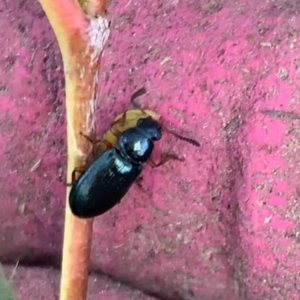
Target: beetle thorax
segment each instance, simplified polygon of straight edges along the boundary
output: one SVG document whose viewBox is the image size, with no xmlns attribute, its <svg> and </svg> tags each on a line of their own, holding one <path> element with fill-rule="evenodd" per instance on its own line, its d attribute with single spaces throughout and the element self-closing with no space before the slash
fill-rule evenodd
<svg viewBox="0 0 300 300">
<path fill-rule="evenodd" d="M 118 141 L 118 148 L 122 156 L 127 159 L 134 163 L 140 164 L 146 162 L 150 157 L 152 153 L 154 146 L 153 141 L 150 139 L 142 132 L 136 128 L 133 128 L 123 132 Z"/>
</svg>

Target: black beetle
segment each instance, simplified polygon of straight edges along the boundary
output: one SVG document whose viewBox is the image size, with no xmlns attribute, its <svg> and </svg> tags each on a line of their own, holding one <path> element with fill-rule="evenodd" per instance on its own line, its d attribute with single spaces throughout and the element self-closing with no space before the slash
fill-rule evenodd
<svg viewBox="0 0 300 300">
<path fill-rule="evenodd" d="M 117 145 L 104 151 L 73 184 L 69 196 L 69 203 L 72 213 L 79 218 L 91 218 L 103 214 L 118 204 L 139 176 L 143 169 L 142 164 L 148 162 L 154 167 L 160 166 L 171 159 L 181 159 L 175 155 L 167 154 L 157 165 L 150 159 L 154 146 L 154 141 L 160 140 L 162 135 L 162 125 L 157 121 L 149 117 L 138 119 L 136 126 L 128 129 L 121 133 L 117 141 Z M 183 137 L 169 131 L 177 137 L 191 143 L 196 146 L 200 146 L 198 142 L 188 138 Z"/>
</svg>

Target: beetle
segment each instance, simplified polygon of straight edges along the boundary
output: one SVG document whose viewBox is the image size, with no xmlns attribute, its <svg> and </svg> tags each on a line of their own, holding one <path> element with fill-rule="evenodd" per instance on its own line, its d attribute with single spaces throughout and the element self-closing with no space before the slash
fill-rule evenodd
<svg viewBox="0 0 300 300">
<path fill-rule="evenodd" d="M 184 160 L 173 154 L 165 154 L 159 163 L 154 163 L 151 157 L 155 142 L 161 139 L 163 130 L 171 133 L 178 138 L 186 141 L 196 146 L 200 146 L 198 142 L 181 136 L 163 128 L 160 122 L 149 116 L 145 116 L 137 120 L 136 125 L 121 132 L 115 132 L 118 137 L 115 147 L 106 143 L 107 149 L 103 152 L 94 160 L 83 174 L 76 180 L 73 173 L 72 176 L 73 184 L 69 196 L 69 206 L 73 214 L 80 218 L 92 218 L 104 214 L 120 202 L 132 185 L 140 175 L 143 169 L 143 164 L 147 162 L 153 167 L 158 167 L 172 159 L 179 160 Z M 126 123 L 126 111 L 122 117 L 122 121 Z M 85 136 L 88 139 L 94 144 L 95 142 Z"/>
</svg>

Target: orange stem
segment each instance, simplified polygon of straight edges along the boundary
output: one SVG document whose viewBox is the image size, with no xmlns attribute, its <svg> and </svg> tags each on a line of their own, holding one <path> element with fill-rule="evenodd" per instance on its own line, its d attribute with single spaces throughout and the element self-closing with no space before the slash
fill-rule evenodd
<svg viewBox="0 0 300 300">
<path fill-rule="evenodd" d="M 68 164 L 68 182 L 71 182 L 71 174 L 75 167 L 84 167 L 92 146 L 86 140 L 81 137 L 80 132 L 93 136 L 95 129 L 95 111 L 98 87 L 98 78 L 99 68 L 102 51 L 109 34 L 108 23 L 104 16 L 106 0 L 87 0 L 83 1 L 69 0 L 38 0 L 45 12 L 55 34 L 61 51 L 64 66 L 67 120 Z M 63 252 L 60 296 L 60 300 L 86 300 L 92 233 L 93 219 L 87 220 L 78 219 L 71 213 L 68 203 L 69 188 L 67 188 Z"/>
</svg>

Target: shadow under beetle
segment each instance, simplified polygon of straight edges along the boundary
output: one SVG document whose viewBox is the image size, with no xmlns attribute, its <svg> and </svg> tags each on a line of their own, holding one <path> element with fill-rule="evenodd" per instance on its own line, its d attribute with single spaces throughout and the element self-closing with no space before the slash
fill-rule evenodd
<svg viewBox="0 0 300 300">
<path fill-rule="evenodd" d="M 69 203 L 72 213 L 79 218 L 90 218 L 98 216 L 105 213 L 119 203 L 142 172 L 143 167 L 143 163 L 147 163 L 154 167 L 158 167 L 172 159 L 184 160 L 173 154 L 165 154 L 159 163 L 155 163 L 150 157 L 154 148 L 154 142 L 160 140 L 162 135 L 162 131 L 169 132 L 178 138 L 186 141 L 196 146 L 200 146 L 198 142 L 188 138 L 183 137 L 162 127 L 160 123 L 149 116 L 147 117 L 138 119 L 136 126 L 121 132 L 113 131 L 118 137 L 117 143 L 114 147 L 106 141 L 100 141 L 106 144 L 107 149 L 101 154 L 95 160 L 80 177 L 76 181 L 74 174 L 79 169 L 73 171 L 72 178 L 72 186 L 69 197 Z M 131 100 L 145 93 L 145 89 L 143 87 L 133 95 Z M 118 122 L 126 122 L 126 110 L 122 117 Z M 86 138 L 93 144 L 98 143 L 83 135 Z"/>
</svg>

